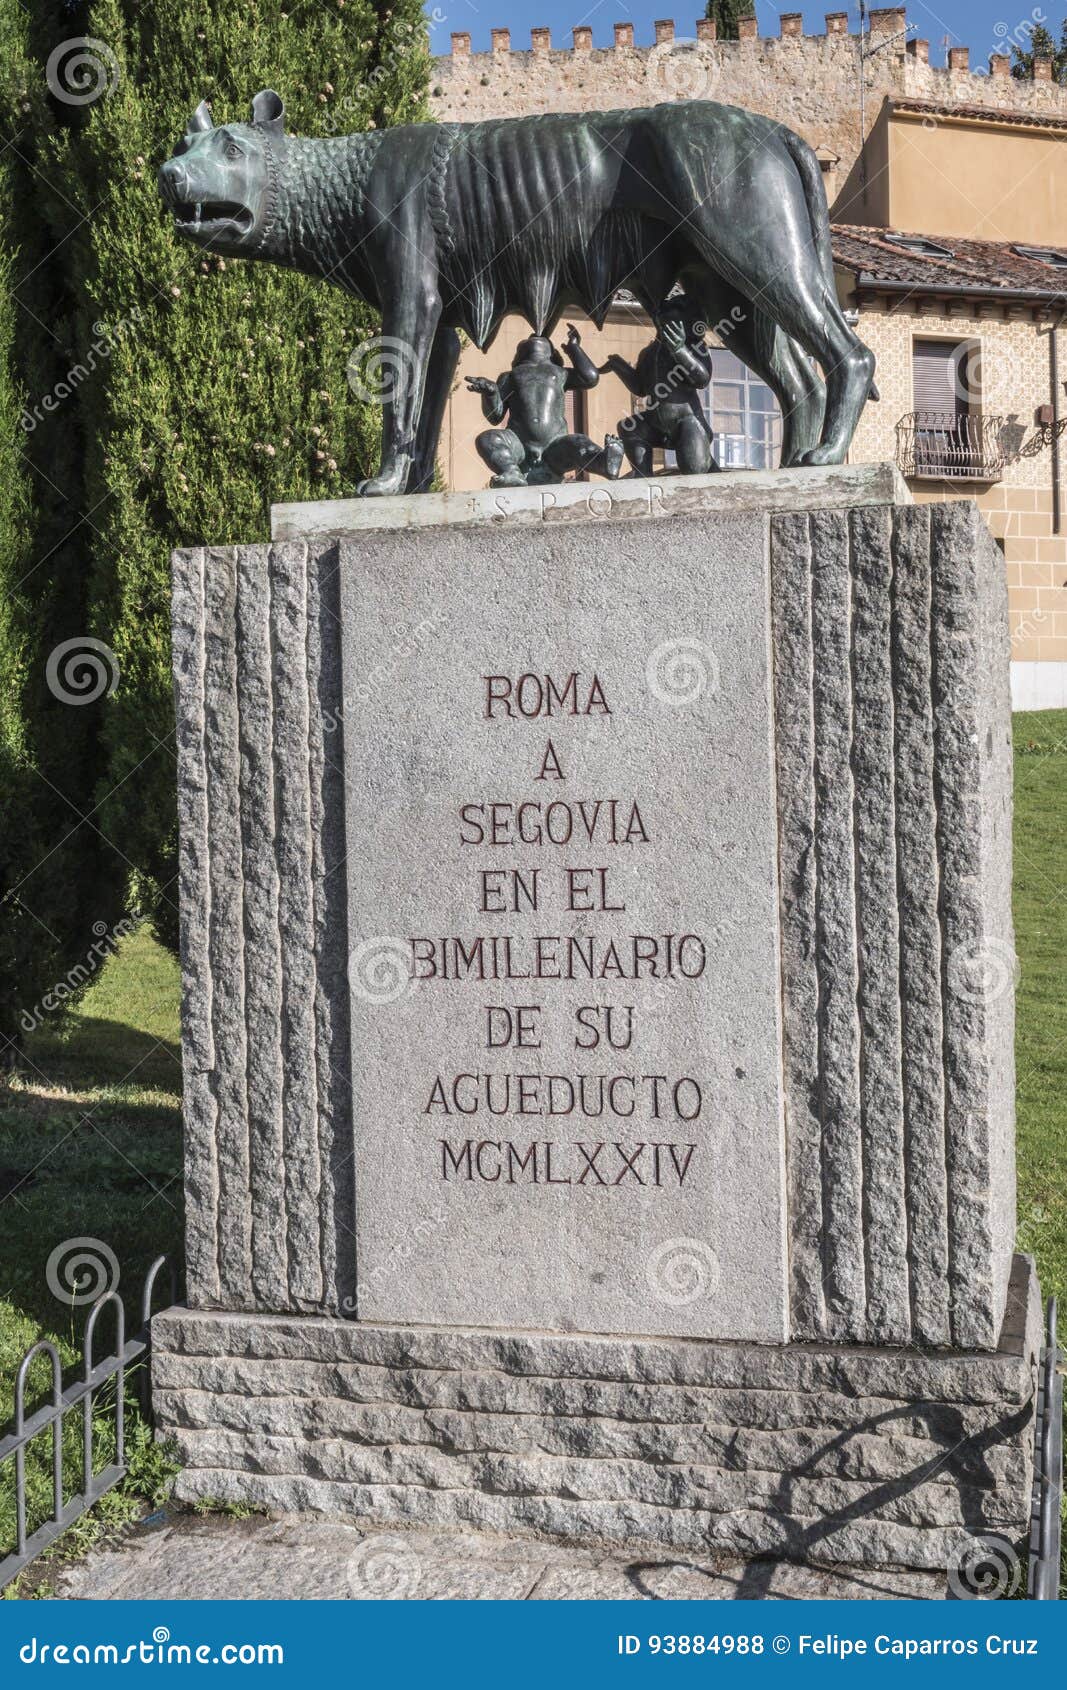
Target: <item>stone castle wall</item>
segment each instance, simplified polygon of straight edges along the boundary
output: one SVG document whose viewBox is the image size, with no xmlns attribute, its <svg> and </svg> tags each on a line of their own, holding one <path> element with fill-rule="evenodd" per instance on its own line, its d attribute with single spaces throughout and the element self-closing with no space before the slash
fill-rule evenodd
<svg viewBox="0 0 1067 1690">
<path fill-rule="evenodd" d="M 472 53 L 470 33 L 452 34 L 452 54 L 435 59 L 431 82 L 433 115 L 444 121 L 475 121 L 492 117 L 575 110 L 601 110 L 692 98 L 713 98 L 784 121 L 820 151 L 831 188 L 842 183 L 860 148 L 860 37 L 848 31 L 848 12 L 827 13 L 824 34 L 804 35 L 800 13 L 781 14 L 779 38 L 758 38 L 755 19 L 743 21 L 740 41 L 717 41 L 713 22 L 675 25 L 670 19 L 656 22 L 654 43 L 635 45 L 633 24 L 616 24 L 614 47 L 594 48 L 590 27 L 574 28 L 571 48 L 553 47 L 549 29 L 532 28 L 529 50 L 513 50 L 509 30 L 493 29 L 491 52 Z M 862 131 L 868 131 L 886 96 L 932 100 L 949 105 L 994 106 L 1016 114 L 1067 114 L 1067 89 L 1051 80 L 1051 61 L 1038 61 L 1033 78 L 1014 79 L 1006 42 L 999 38 L 976 52 L 972 69 L 969 48 L 951 48 L 946 67 L 930 65 L 927 41 L 896 35 L 907 27 L 906 10 L 900 6 L 871 12 L 872 48 L 887 42 L 866 57 Z"/>
</svg>

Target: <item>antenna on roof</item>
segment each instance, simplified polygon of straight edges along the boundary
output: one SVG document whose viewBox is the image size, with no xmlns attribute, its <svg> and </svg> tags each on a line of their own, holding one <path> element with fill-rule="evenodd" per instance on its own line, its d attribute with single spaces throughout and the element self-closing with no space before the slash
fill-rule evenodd
<svg viewBox="0 0 1067 1690">
<path fill-rule="evenodd" d="M 859 0 L 859 14 L 860 24 L 858 53 L 860 145 L 859 158 L 862 200 L 865 207 L 867 199 L 867 167 L 865 155 L 866 125 L 865 116 L 866 64 L 868 60 L 894 43 L 913 34 L 918 26 L 912 23 L 907 24 L 903 29 L 879 38 L 875 45 L 871 45 L 870 14 L 865 0 Z"/>
</svg>

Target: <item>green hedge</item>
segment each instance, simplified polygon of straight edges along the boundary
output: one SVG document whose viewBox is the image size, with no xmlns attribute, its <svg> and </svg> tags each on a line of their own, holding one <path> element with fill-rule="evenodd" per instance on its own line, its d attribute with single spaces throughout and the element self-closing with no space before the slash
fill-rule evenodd
<svg viewBox="0 0 1067 1690">
<path fill-rule="evenodd" d="M 29 39 L 8 44 L 19 144 L 6 193 L 16 208 L 0 215 L 0 273 L 31 278 L 0 298 L 0 400 L 10 444 L 12 419 L 25 406 L 28 425 L 14 444 L 25 474 L 4 485 L 0 566 L 5 582 L 31 566 L 31 592 L 0 633 L 3 668 L 18 677 L 3 725 L 3 800 L 23 783 L 29 860 L 53 850 L 57 875 L 38 868 L 25 886 L 38 889 L 33 911 L 56 935 L 42 981 L 32 987 L 14 957 L 23 940 L 16 902 L 0 905 L 0 964 L 16 981 L 0 1004 L 0 1028 L 90 951 L 97 925 L 112 926 L 126 903 L 150 914 L 171 945 L 177 937 L 173 712 L 169 649 L 169 551 L 176 545 L 267 539 L 271 502 L 342 494 L 376 466 L 379 412 L 350 393 L 344 376 L 349 352 L 378 329 L 374 314 L 336 289 L 270 267 L 208 257 L 177 239 L 158 198 L 155 175 L 203 97 L 219 121 L 248 118 L 251 97 L 264 85 L 282 92 L 292 132 L 319 136 L 423 118 L 430 62 L 421 7 L 412 0 L 381 8 L 356 0 L 294 1 L 292 14 L 255 0 L 105 0 L 78 8 L 43 0 Z M 47 658 L 59 642 L 78 637 L 98 641 L 105 689 L 94 703 L 58 702 L 47 684 Z M 19 0 L 0 0 L 3 31 L 21 37 L 25 12 Z M 62 43 L 89 37 L 81 70 Z M 9 349 L 13 322 L 29 332 L 18 355 Z M 25 864 L 3 861 L 5 885 L 14 886 Z M 14 230 L 35 230 L 19 247 Z"/>
</svg>

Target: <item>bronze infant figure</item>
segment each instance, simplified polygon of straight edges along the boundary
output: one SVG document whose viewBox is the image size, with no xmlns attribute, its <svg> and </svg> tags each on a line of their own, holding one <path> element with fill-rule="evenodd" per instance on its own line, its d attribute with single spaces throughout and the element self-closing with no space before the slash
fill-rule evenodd
<svg viewBox="0 0 1067 1690">
<path fill-rule="evenodd" d="M 601 448 L 586 434 L 568 432 L 564 404 L 566 391 L 592 389 L 599 381 L 599 371 L 581 347 L 579 330 L 571 323 L 564 346 L 572 366 L 567 370 L 559 353 L 547 338 L 533 335 L 519 344 L 510 370 L 494 381 L 481 377 L 466 377 L 468 389 L 481 395 L 483 412 L 490 424 L 507 423 L 479 434 L 475 443 L 480 456 L 493 472 L 490 485 L 497 488 L 560 482 L 568 471 L 597 472 L 615 480 L 623 463 L 623 445 L 616 436 L 609 435 Z"/>
<path fill-rule="evenodd" d="M 646 477 L 652 473 L 654 449 L 673 450 L 681 473 L 706 473 L 718 468 L 712 453 L 712 430 L 699 395 L 710 385 L 712 371 L 711 356 L 705 340 L 706 327 L 696 306 L 682 294 L 664 301 L 656 315 L 656 338 L 640 353 L 636 366 L 614 353 L 601 368 L 601 373 L 614 372 L 634 396 L 650 403 L 620 420 L 618 427 L 633 474 Z"/>
</svg>

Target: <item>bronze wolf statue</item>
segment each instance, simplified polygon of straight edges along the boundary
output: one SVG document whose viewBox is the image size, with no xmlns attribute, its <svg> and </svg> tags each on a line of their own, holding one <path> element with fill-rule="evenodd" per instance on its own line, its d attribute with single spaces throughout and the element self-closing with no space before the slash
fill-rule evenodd
<svg viewBox="0 0 1067 1690">
<path fill-rule="evenodd" d="M 728 329 L 728 344 L 773 390 L 785 415 L 782 464 L 831 464 L 843 461 L 873 380 L 874 358 L 848 327 L 836 299 L 824 187 L 815 154 L 796 134 L 766 117 L 709 101 L 678 102 L 644 109 L 407 126 L 327 140 L 286 136 L 282 99 L 266 89 L 252 101 L 252 122 L 215 126 L 206 104 L 199 106 L 177 151 L 160 169 L 160 191 L 181 236 L 221 254 L 268 260 L 325 278 L 381 310 L 383 337 L 402 348 L 411 366 L 384 408 L 380 471 L 359 487 L 364 495 L 426 490 L 459 349 L 459 328 L 485 349 L 509 311 L 523 315 L 538 335 L 550 335 L 562 312 L 580 307 L 600 326 L 619 287 L 628 287 L 651 314 L 677 283 L 697 302 L 707 322 Z"/>
</svg>

